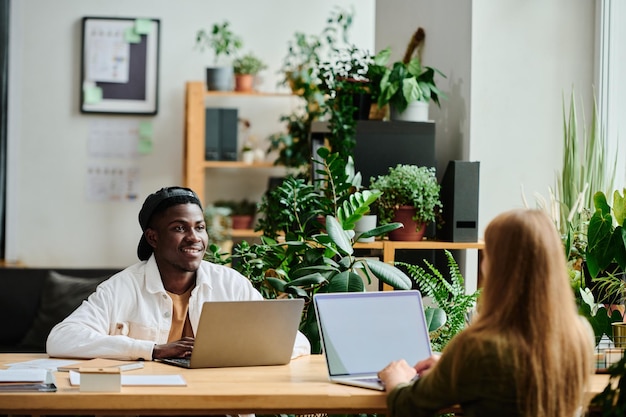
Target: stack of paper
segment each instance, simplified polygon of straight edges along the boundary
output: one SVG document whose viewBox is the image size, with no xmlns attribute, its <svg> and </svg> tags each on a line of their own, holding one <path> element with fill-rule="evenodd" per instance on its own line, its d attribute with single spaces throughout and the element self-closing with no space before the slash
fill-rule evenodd
<svg viewBox="0 0 626 417">
<path fill-rule="evenodd" d="M 121 375 L 121 385 L 124 386 L 186 386 L 186 380 L 180 375 L 169 375 Z M 70 371 L 69 374 L 71 385 L 76 386 L 80 385 L 80 372 Z"/>
<path fill-rule="evenodd" d="M 51 372 L 45 369 L 26 369 L 19 368 L 17 369 L 12 369 L 0 370 L 0 391 L 42 391 L 51 392 L 56 391 L 56 387 Z"/>
<path fill-rule="evenodd" d="M 121 371 L 125 371 L 143 368 L 144 366 L 143 362 L 139 361 L 124 361 L 108 359 L 97 358 L 95 359 L 88 360 L 57 367 L 58 371 L 78 371 L 82 368 L 117 368 Z"/>
</svg>

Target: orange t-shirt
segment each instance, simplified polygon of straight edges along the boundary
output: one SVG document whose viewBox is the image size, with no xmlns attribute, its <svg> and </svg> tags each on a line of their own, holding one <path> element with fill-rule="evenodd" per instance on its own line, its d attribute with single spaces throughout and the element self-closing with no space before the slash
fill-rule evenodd
<svg viewBox="0 0 626 417">
<path fill-rule="evenodd" d="M 189 336 L 190 337 L 194 337 L 193 330 L 188 316 L 189 300 L 192 291 L 194 287 L 193 286 L 182 294 L 175 294 L 168 291 L 169 294 L 173 302 L 172 322 L 168 338 L 168 343 L 179 340 L 183 337 Z"/>
</svg>

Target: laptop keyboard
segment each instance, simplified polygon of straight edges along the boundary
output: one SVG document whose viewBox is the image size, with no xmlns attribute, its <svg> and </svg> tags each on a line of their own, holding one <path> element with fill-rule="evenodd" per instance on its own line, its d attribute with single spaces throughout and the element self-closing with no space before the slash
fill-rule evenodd
<svg viewBox="0 0 626 417">
<path fill-rule="evenodd" d="M 189 367 L 190 363 L 190 359 L 188 358 L 168 358 L 167 360 L 168 362 L 178 364 L 185 367 Z"/>
<path fill-rule="evenodd" d="M 360 378 L 354 378 L 354 380 L 366 382 L 377 383 L 381 383 L 382 381 L 377 377 L 364 377 Z"/>
</svg>

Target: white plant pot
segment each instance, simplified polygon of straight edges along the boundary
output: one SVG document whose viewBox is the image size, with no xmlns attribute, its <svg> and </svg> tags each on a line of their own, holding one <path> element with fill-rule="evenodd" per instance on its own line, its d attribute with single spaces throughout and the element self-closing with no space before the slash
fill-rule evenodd
<svg viewBox="0 0 626 417">
<path fill-rule="evenodd" d="M 246 164 L 253 164 L 253 163 L 255 159 L 255 154 L 253 150 L 250 150 L 242 152 L 242 161 Z"/>
<path fill-rule="evenodd" d="M 429 113 L 429 103 L 421 101 L 416 101 L 409 104 L 406 109 L 402 113 L 398 112 L 394 105 L 390 107 L 390 119 L 398 121 L 414 121 L 421 122 L 428 121 Z"/>
<path fill-rule="evenodd" d="M 356 234 L 362 233 L 371 230 L 375 228 L 377 224 L 377 215 L 363 215 L 361 219 L 356 222 L 354 230 Z M 375 237 L 364 238 L 358 239 L 358 242 L 373 242 L 375 239 Z"/>
</svg>

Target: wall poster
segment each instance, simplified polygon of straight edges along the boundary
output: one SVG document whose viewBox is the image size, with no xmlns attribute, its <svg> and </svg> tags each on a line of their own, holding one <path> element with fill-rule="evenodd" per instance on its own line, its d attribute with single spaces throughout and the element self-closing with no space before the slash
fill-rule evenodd
<svg viewBox="0 0 626 417">
<path fill-rule="evenodd" d="M 82 23 L 81 79 L 80 112 L 87 113 L 157 115 L 158 107 L 159 42 L 160 36 L 160 23 L 159 19 L 88 17 L 83 17 Z"/>
</svg>

